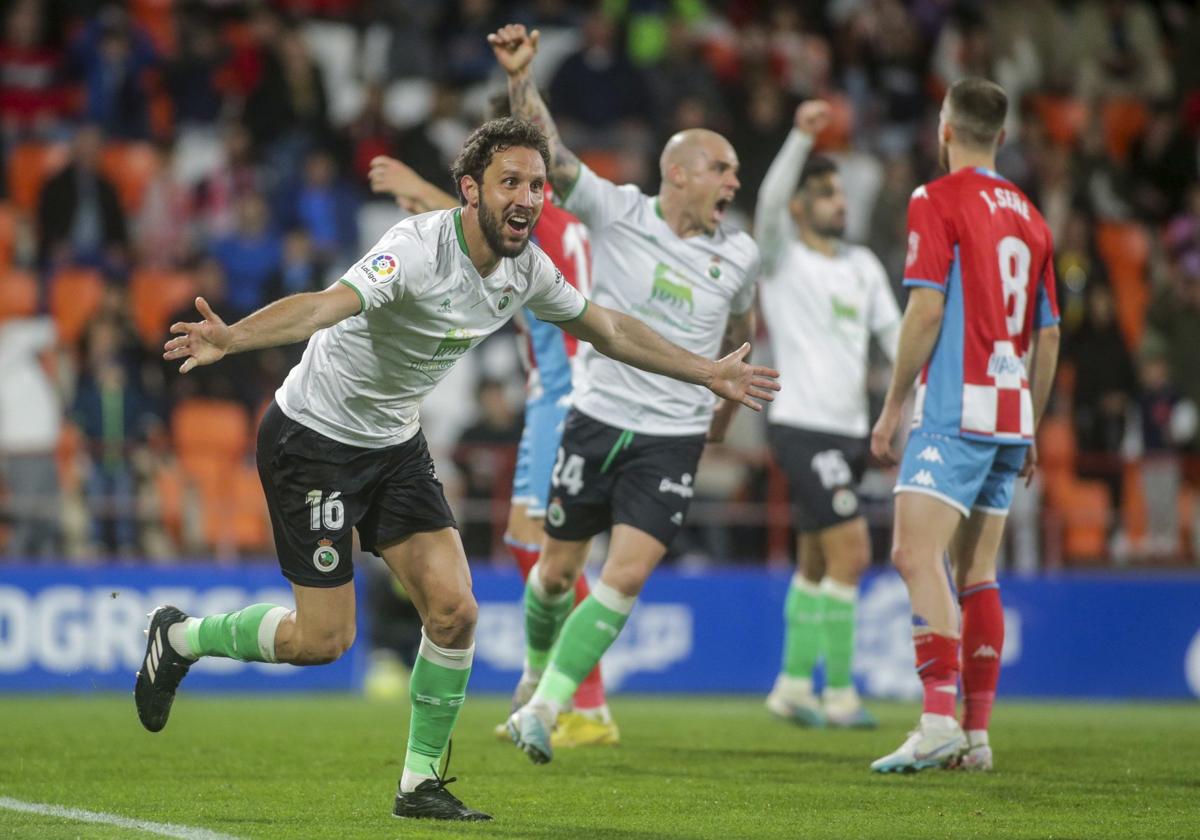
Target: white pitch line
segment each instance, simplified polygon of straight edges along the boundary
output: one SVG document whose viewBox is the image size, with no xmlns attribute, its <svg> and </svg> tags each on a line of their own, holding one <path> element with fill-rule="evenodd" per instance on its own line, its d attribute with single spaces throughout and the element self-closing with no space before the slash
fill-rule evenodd
<svg viewBox="0 0 1200 840">
<path fill-rule="evenodd" d="M 6 797 L 0 797 L 0 808 L 19 812 L 30 813 L 88 823 L 108 825 L 136 830 L 165 837 L 176 838 L 180 840 L 238 840 L 232 836 L 202 828 L 126 818 L 118 815 L 41 803 L 27 802 Z"/>
</svg>

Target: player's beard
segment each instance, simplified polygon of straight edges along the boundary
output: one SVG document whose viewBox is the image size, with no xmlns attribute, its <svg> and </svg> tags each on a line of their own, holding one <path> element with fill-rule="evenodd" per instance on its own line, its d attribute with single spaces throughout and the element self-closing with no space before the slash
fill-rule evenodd
<svg viewBox="0 0 1200 840">
<path fill-rule="evenodd" d="M 513 246 L 505 242 L 503 230 L 504 224 L 501 214 L 493 213 L 485 200 L 480 200 L 478 215 L 480 227 L 486 241 L 493 252 L 502 257 L 511 258 L 519 256 L 525 250 L 529 241 L 527 236 L 518 246 Z M 532 217 L 530 226 L 532 228 Z"/>
</svg>

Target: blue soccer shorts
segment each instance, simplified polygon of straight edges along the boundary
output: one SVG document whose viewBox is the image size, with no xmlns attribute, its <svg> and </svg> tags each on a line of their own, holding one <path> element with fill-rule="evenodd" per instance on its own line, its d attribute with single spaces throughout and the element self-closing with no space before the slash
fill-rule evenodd
<svg viewBox="0 0 1200 840">
<path fill-rule="evenodd" d="M 917 429 L 911 435 L 905 448 L 894 493 L 911 492 L 932 496 L 952 506 L 966 518 L 973 509 L 989 514 L 1006 515 L 1011 504 L 1015 479 L 1022 467 L 1028 450 L 1028 443 L 995 443 L 938 434 Z"/>
<path fill-rule="evenodd" d="M 523 430 L 518 449 L 512 492 L 512 503 L 525 505 L 528 515 L 535 517 L 545 517 L 552 472 L 563 431 L 564 421 L 569 408 L 569 394 L 557 399 L 546 397 L 526 403 Z"/>
</svg>

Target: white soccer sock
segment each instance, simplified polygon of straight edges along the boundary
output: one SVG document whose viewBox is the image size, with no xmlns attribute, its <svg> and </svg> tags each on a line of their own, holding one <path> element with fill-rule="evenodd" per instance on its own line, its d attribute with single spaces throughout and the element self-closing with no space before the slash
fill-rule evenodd
<svg viewBox="0 0 1200 840">
<path fill-rule="evenodd" d="M 167 627 L 168 641 L 172 648 L 183 657 L 194 660 L 198 658 L 197 654 L 193 651 L 188 643 L 186 635 L 188 629 L 199 626 L 201 619 L 190 617 L 184 620 L 175 623 Z"/>
<path fill-rule="evenodd" d="M 979 746 L 989 746 L 988 730 L 967 730 L 968 745 L 972 748 Z"/>
</svg>

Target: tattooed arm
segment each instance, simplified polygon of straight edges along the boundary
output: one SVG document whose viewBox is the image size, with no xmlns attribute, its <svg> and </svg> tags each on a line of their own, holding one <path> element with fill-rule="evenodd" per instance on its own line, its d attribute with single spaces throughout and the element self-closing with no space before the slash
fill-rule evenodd
<svg viewBox="0 0 1200 840">
<path fill-rule="evenodd" d="M 565 197 L 578 177 L 581 165 L 579 160 L 563 143 L 553 119 L 539 93 L 531 72 L 531 64 L 537 49 L 539 30 L 528 32 L 522 24 L 510 24 L 487 37 L 500 64 L 507 74 L 510 106 L 514 117 L 532 122 L 541 128 L 547 137 L 551 158 L 549 177 L 552 186 L 559 195 Z"/>
</svg>

